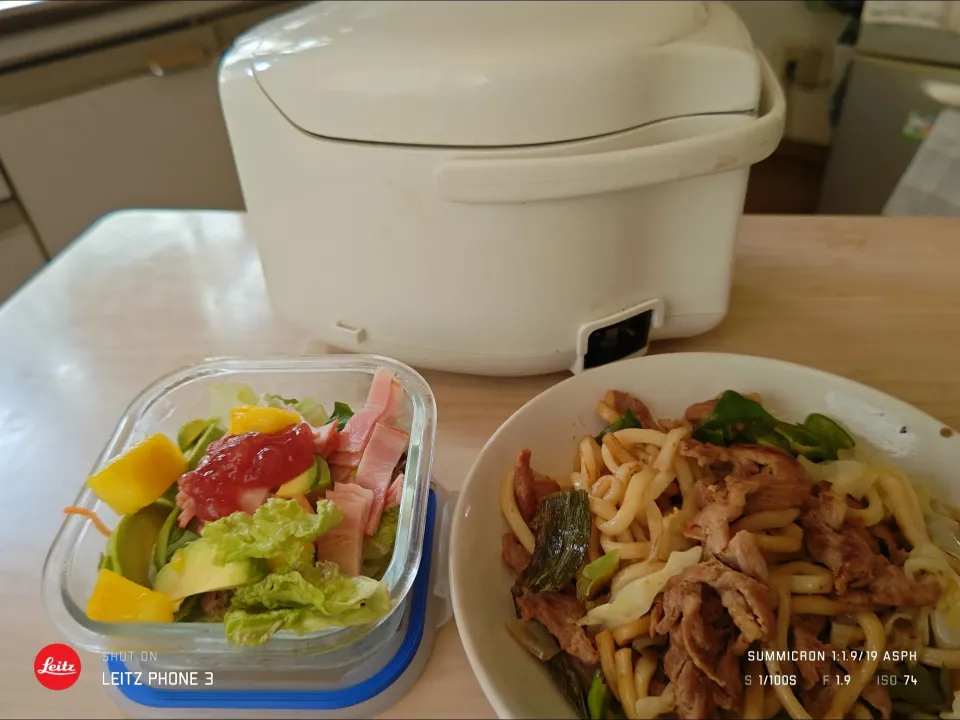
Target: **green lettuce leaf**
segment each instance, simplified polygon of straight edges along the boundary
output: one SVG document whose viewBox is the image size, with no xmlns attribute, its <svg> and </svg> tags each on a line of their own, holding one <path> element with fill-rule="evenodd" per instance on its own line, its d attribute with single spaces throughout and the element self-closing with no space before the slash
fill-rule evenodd
<svg viewBox="0 0 960 720">
<path fill-rule="evenodd" d="M 239 383 L 221 382 L 208 385 L 208 397 L 211 415 L 221 419 L 225 427 L 229 425 L 230 411 L 235 407 L 247 405 L 288 408 L 300 413 L 306 422 L 315 427 L 319 427 L 329 422 L 330 418 L 321 404 L 309 397 L 301 400 L 268 393 L 259 396 L 249 385 Z"/>
<path fill-rule="evenodd" d="M 365 537 L 363 541 L 363 574 L 377 579 L 381 578 L 388 568 L 393 552 L 397 532 L 399 516 L 399 505 L 384 510 L 379 524 L 376 531 L 372 537 Z"/>
<path fill-rule="evenodd" d="M 237 589 L 233 596 L 230 609 L 223 620 L 229 642 L 239 645 L 256 645 L 264 642 L 277 631 L 290 630 L 301 636 L 328 628 L 361 625 L 376 621 L 388 613 L 391 603 L 385 584 L 365 577 L 353 577 L 342 574 L 334 564 L 324 563 L 319 566 L 301 570 L 272 574 L 260 581 Z"/>
<path fill-rule="evenodd" d="M 227 382 L 217 382 L 208 384 L 208 401 L 211 416 L 219 418 L 224 427 L 229 427 L 230 419 L 230 411 L 235 407 L 243 405 L 256 405 L 260 404 L 260 398 L 250 386 L 241 383 Z"/>
<path fill-rule="evenodd" d="M 321 404 L 310 398 L 305 399 L 297 402 L 292 406 L 312 427 L 321 427 L 331 421 L 330 418 Z"/>
<path fill-rule="evenodd" d="M 335 419 L 338 421 L 337 430 L 342 431 L 350 418 L 353 416 L 354 412 L 347 404 L 339 402 L 334 402 L 334 409 L 330 419 Z"/>
<path fill-rule="evenodd" d="M 364 540 L 364 559 L 376 559 L 381 558 L 392 553 L 397 533 L 399 517 L 399 506 L 393 506 L 383 511 L 380 522 L 373 536 Z"/>
<path fill-rule="evenodd" d="M 216 550 L 216 561 L 221 564 L 247 558 L 261 558 L 277 560 L 292 567 L 298 566 L 303 558 L 305 543 L 311 542 L 341 521 L 343 517 L 342 513 L 331 501 L 323 500 L 318 501 L 315 515 L 308 512 L 296 501 L 277 498 L 271 498 L 256 510 L 253 515 L 240 511 L 205 525 L 201 536 L 212 543 Z"/>
</svg>

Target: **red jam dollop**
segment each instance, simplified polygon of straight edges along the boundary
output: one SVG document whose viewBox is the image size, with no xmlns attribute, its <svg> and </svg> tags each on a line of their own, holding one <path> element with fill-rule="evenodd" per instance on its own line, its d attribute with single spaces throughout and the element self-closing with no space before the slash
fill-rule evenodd
<svg viewBox="0 0 960 720">
<path fill-rule="evenodd" d="M 211 444 L 195 469 L 183 475 L 179 482 L 180 494 L 188 497 L 197 518 L 202 521 L 213 521 L 239 510 L 252 513 L 266 498 L 270 491 L 308 470 L 315 461 L 313 431 L 307 423 L 301 423 L 275 433 L 251 432 L 239 435 L 229 435 Z"/>
</svg>

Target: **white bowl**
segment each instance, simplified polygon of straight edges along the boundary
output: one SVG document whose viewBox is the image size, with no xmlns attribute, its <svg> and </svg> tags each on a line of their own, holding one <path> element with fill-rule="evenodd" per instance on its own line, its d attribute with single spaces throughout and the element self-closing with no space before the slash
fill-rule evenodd
<svg viewBox="0 0 960 720">
<path fill-rule="evenodd" d="M 960 465 L 960 436 L 943 437 L 941 422 L 905 403 L 866 386 L 820 371 L 772 359 L 716 353 L 679 353 L 643 357 L 611 364 L 567 379 L 528 402 L 503 424 L 485 445 L 469 473 L 459 499 L 452 528 L 451 551 L 452 598 L 455 616 L 469 661 L 486 696 L 500 718 L 575 718 L 574 714 L 541 666 L 508 635 L 504 624 L 515 616 L 510 594 L 512 579 L 500 558 L 501 535 L 508 530 L 498 505 L 498 482 L 523 447 L 532 450 L 532 467 L 547 474 L 570 474 L 577 442 L 586 434 L 594 434 L 604 427 L 593 410 L 608 388 L 631 392 L 648 404 L 655 417 L 681 417 L 688 404 L 710 398 L 727 389 L 761 393 L 766 408 L 784 420 L 800 421 L 810 412 L 823 412 L 849 428 L 860 444 L 865 441 L 888 454 L 892 460 L 941 498 L 958 501 L 960 493 L 952 481 Z"/>
</svg>

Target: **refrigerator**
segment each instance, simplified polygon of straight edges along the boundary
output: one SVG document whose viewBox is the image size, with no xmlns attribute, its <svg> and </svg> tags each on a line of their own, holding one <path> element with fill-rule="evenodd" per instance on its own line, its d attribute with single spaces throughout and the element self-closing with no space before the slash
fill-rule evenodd
<svg viewBox="0 0 960 720">
<path fill-rule="evenodd" d="M 863 24 L 847 77 L 839 123 L 835 129 L 823 180 L 818 210 L 821 214 L 872 215 L 880 214 L 940 111 L 947 108 L 960 108 L 960 35 L 953 31 L 913 26 Z"/>
</svg>

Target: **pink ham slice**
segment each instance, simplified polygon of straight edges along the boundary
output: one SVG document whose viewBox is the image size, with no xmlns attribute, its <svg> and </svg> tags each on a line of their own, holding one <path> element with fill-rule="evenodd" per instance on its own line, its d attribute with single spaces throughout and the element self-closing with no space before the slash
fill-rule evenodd
<svg viewBox="0 0 960 720">
<path fill-rule="evenodd" d="M 392 385 L 391 393 L 384 411 L 379 420 L 381 422 L 388 424 L 394 422 L 403 414 L 402 405 L 404 394 L 403 388 L 398 382 L 394 381 Z"/>
<path fill-rule="evenodd" d="M 314 452 L 319 455 L 327 459 L 337 451 L 340 441 L 340 433 L 337 429 L 337 420 L 334 420 L 329 423 L 319 428 L 313 429 L 314 439 Z"/>
<path fill-rule="evenodd" d="M 385 500 L 384 509 L 399 505 L 402 493 L 404 478 L 404 474 L 400 473 L 389 487 L 386 493 Z"/>
<path fill-rule="evenodd" d="M 266 502 L 267 498 L 270 494 L 270 488 L 250 488 L 239 493 L 237 501 L 241 510 L 249 514 L 254 514 L 258 508 Z"/>
<path fill-rule="evenodd" d="M 364 500 L 354 494 L 329 491 L 326 496 L 344 513 L 342 521 L 319 537 L 316 541 L 317 555 L 318 559 L 336 563 L 343 573 L 355 576 L 361 574 L 362 558 L 362 547 L 364 532 L 364 515 L 367 511 Z"/>
<path fill-rule="evenodd" d="M 366 535 L 373 535 L 380 521 L 385 501 L 386 492 L 392 480 L 392 473 L 403 453 L 407 448 L 409 440 L 408 433 L 377 422 L 359 465 L 354 483 L 373 492 L 373 502 L 366 527 Z"/>
<path fill-rule="evenodd" d="M 350 466 L 336 465 L 331 462 L 329 467 L 331 472 L 331 479 L 334 484 L 346 483 L 351 481 L 354 468 Z"/>
<path fill-rule="evenodd" d="M 339 451 L 332 454 L 328 459 L 330 464 L 345 467 L 352 469 L 357 467 L 362 457 L 362 451 L 353 452 L 343 451 Z"/>
<path fill-rule="evenodd" d="M 334 498 L 346 495 L 351 495 L 362 500 L 364 504 L 361 524 L 365 528 L 369 519 L 369 515 L 374 499 L 373 492 L 354 483 L 347 482 L 335 485 L 333 490 L 327 493 L 327 499 L 331 499 L 332 494 Z"/>
<path fill-rule="evenodd" d="M 371 436 L 374 427 L 388 408 L 394 405 L 395 384 L 391 372 L 384 368 L 379 368 L 375 373 L 365 406 L 355 413 L 347 423 L 342 432 L 340 447 L 341 452 L 352 454 L 351 459 L 359 460 L 359 455 L 364 449 Z M 349 464 L 336 458 L 337 453 L 331 460 L 337 464 Z"/>
</svg>

